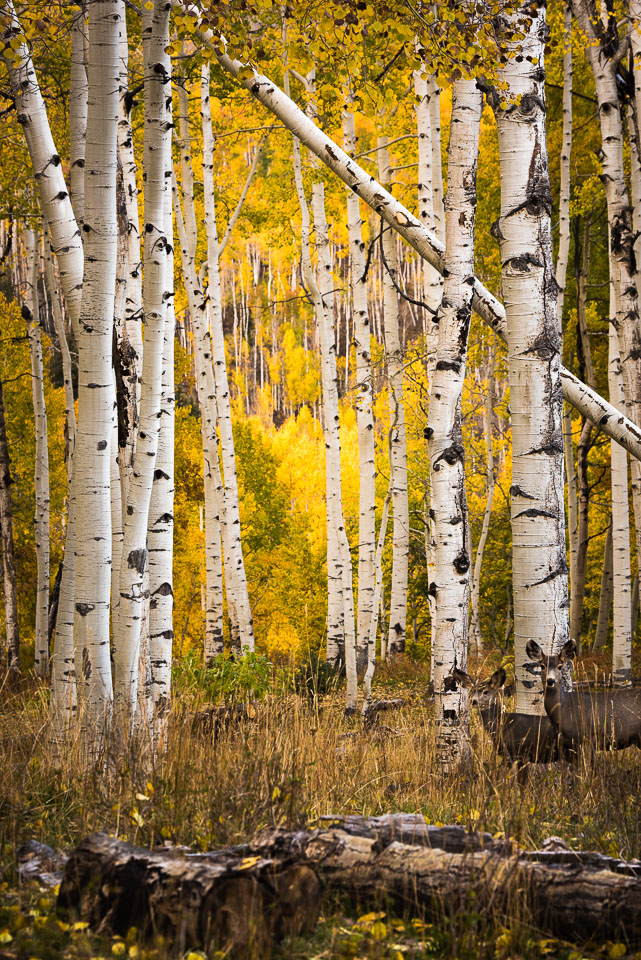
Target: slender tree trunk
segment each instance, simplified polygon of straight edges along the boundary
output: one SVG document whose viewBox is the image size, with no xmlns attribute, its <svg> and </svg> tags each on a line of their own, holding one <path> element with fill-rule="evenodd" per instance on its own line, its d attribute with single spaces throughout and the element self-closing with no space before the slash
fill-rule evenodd
<svg viewBox="0 0 641 960">
<path fill-rule="evenodd" d="M 163 0 L 154 0 L 153 8 L 145 11 L 143 30 L 145 101 L 145 138 L 144 147 L 145 189 L 145 211 L 143 296 L 145 324 L 145 340 L 142 371 L 140 416 L 132 474 L 127 497 L 120 585 L 119 635 L 114 640 L 114 687 L 118 720 L 123 726 L 122 732 L 126 736 L 135 717 L 136 704 L 141 622 L 146 602 L 145 577 L 147 569 L 147 531 L 161 415 L 161 390 L 165 324 L 167 309 L 167 265 L 169 250 L 166 231 L 165 192 L 170 182 L 170 122 L 167 101 L 170 87 L 170 62 L 165 50 L 169 41 L 169 10 Z"/>
<path fill-rule="evenodd" d="M 531 21 L 520 44 L 522 56 L 515 57 L 499 70 L 499 78 L 507 85 L 502 96 L 509 104 L 494 103 L 498 131 L 501 178 L 501 215 L 498 225 L 508 337 L 508 360 L 513 450 L 511 509 L 513 550 L 515 669 L 518 712 L 543 714 L 541 686 L 524 649 L 528 639 L 536 638 L 544 650 L 557 650 L 569 636 L 563 478 L 562 399 L 560 372 L 560 331 L 557 318 L 556 285 L 552 260 L 550 211 L 551 203 L 545 127 L 544 72 L 545 8 L 527 9 Z M 508 50 L 513 46 L 519 13 L 514 13 L 503 21 Z"/>
<path fill-rule="evenodd" d="M 390 470 L 392 481 L 393 536 L 392 543 L 392 576 L 390 598 L 390 614 L 387 652 L 389 657 L 405 651 L 409 560 L 409 509 L 407 479 L 407 454 L 403 389 L 403 355 L 399 332 L 399 310 L 398 306 L 396 236 L 389 227 L 384 230 L 382 239 L 385 353 L 389 390 L 390 415 L 396 425 L 392 436 Z M 391 178 L 390 162 L 387 137 L 379 137 L 377 154 L 380 179 L 383 184 L 389 185 Z"/>
<path fill-rule="evenodd" d="M 366 659 L 369 668 L 372 639 L 370 633 L 372 618 L 378 606 L 375 597 L 375 479 L 376 475 L 373 412 L 373 387 L 370 342 L 371 333 L 367 300 L 367 280 L 365 276 L 365 247 L 362 237 L 362 222 L 359 199 L 353 192 L 347 190 L 347 217 L 350 252 L 350 265 L 357 389 L 356 411 L 359 453 L 359 543 L 358 576 L 357 651 L 357 666 L 360 671 Z M 344 148 L 349 155 L 355 152 L 356 142 L 353 111 L 349 109 L 343 112 L 343 126 Z M 373 640 L 375 653 L 376 630 Z"/>
<path fill-rule="evenodd" d="M 49 508 L 50 504 L 47 420 L 44 390 L 44 376 L 40 327 L 38 291 L 39 269 L 39 237 L 28 227 L 24 230 L 28 275 L 26 289 L 26 301 L 23 307 L 23 315 L 26 321 L 30 352 L 32 397 L 35 423 L 35 461 L 34 480 L 35 498 L 34 535 L 37 565 L 36 611 L 35 629 L 35 669 L 38 676 L 45 678 L 49 671 L 48 615 L 49 611 Z"/>
<path fill-rule="evenodd" d="M 205 215 L 208 249 L 208 282 L 207 319 L 211 337 L 216 393 L 216 403 L 223 470 L 225 507 L 229 532 L 229 549 L 237 588 L 236 607 L 240 649 L 243 654 L 254 650 L 253 618 L 249 598 L 242 546 L 238 492 L 229 389 L 225 352 L 218 252 L 218 243 L 213 180 L 214 148 L 209 100 L 209 65 L 205 62 L 202 69 L 201 101 L 203 132 L 203 166 Z"/>
<path fill-rule="evenodd" d="M 578 510 L 577 477 L 574 452 L 571 411 L 569 405 L 565 405 L 563 416 L 564 457 L 567 482 L 568 512 L 568 528 L 570 563 L 569 571 L 570 575 L 571 599 L 577 582 L 578 566 Z M 572 637 L 572 625 L 569 631 Z M 572 624 L 572 613 L 569 618 Z"/>
<path fill-rule="evenodd" d="M 480 603 L 480 592 L 483 558 L 490 527 L 492 507 L 496 482 L 495 462 L 493 448 L 493 430 L 495 386 L 496 352 L 496 341 L 492 339 L 490 350 L 488 379 L 485 416 L 486 470 L 486 500 L 480 537 L 477 547 L 471 589 L 471 603 L 472 611 L 470 623 L 470 639 L 474 644 L 478 653 L 483 650 L 483 642 L 481 628 Z"/>
<path fill-rule="evenodd" d="M 81 303 L 83 275 L 83 244 L 65 182 L 60 157 L 53 140 L 45 105 L 27 46 L 22 44 L 16 51 L 20 61 L 18 66 L 9 66 L 9 75 L 12 94 L 31 160 L 35 179 L 38 186 L 40 205 L 48 224 L 54 252 L 58 261 L 60 278 L 67 308 L 76 336 Z M 16 35 L 23 34 L 14 10 L 13 4 L 10 0 L 1 7 L 9 19 Z"/>
<path fill-rule="evenodd" d="M 428 590 L 434 598 L 432 632 L 437 753 L 442 762 L 451 763 L 469 754 L 469 715 L 467 691 L 461 685 L 450 682 L 454 668 L 466 671 L 468 630 L 470 575 L 467 529 L 468 524 L 461 408 L 472 306 L 472 287 L 469 281 L 474 275 L 474 244 L 476 201 L 476 181 L 482 96 L 474 81 L 457 81 L 453 87 L 452 118 L 449 146 L 445 283 L 438 315 L 439 334 L 434 377 L 430 392 L 428 435 L 429 444 L 434 576 Z"/>
<path fill-rule="evenodd" d="M 564 12 L 564 39 L 565 45 L 563 61 L 563 125 L 560 164 L 559 227 L 559 242 L 556 271 L 556 280 L 559 287 L 557 305 L 558 324 L 562 329 L 562 321 L 570 243 L 570 202 L 571 196 L 570 169 L 572 141 L 572 95 L 573 73 L 572 50 L 572 11 L 569 2 Z"/>
<path fill-rule="evenodd" d="M 582 621 L 587 571 L 587 558 L 589 543 L 589 507 L 590 499 L 589 476 L 589 454 L 592 444 L 593 425 L 588 421 L 584 421 L 577 446 L 577 547 L 576 580 L 573 584 L 570 607 L 570 635 L 575 641 L 580 652 L 582 641 Z"/>
<path fill-rule="evenodd" d="M 71 64 L 69 101 L 70 193 L 77 225 L 81 228 L 84 220 L 84 178 L 88 99 L 88 84 L 86 62 L 87 36 L 86 5 L 85 0 L 81 0 L 80 9 L 75 15 L 72 25 L 71 44 Z"/>
<path fill-rule="evenodd" d="M 627 453 L 615 444 L 611 443 L 612 551 L 613 623 L 613 646 L 612 679 L 614 684 L 626 684 L 630 682 L 632 645 L 631 612 L 630 532 L 629 517 Z M 611 321 L 609 335 L 609 357 L 608 374 L 610 402 L 623 408 L 624 404 L 621 370 L 621 363 L 618 336 L 614 325 Z M 616 297 L 613 284 L 611 284 L 610 296 L 611 316 L 616 312 Z"/>
<path fill-rule="evenodd" d="M 79 357 L 79 386 L 77 443 L 74 458 L 73 492 L 76 508 L 74 655 L 83 744 L 89 757 L 95 757 L 112 704 L 112 683 L 109 650 L 110 576 L 111 554 L 110 489 L 111 440 L 113 408 L 112 351 L 117 245 L 116 185 L 117 148 L 119 0 L 101 0 L 90 5 L 89 13 L 88 108 L 85 183 L 85 245 L 86 265 L 78 339 Z"/>
<path fill-rule="evenodd" d="M 167 293 L 162 369 L 159 436 L 150 505 L 147 537 L 149 554 L 149 592 L 150 596 L 148 620 L 151 695 L 157 742 L 162 742 L 170 703 L 173 632 L 173 571 L 175 387 L 174 382 L 174 337 L 175 333 L 172 193 L 168 182 L 165 194 L 165 226 L 168 248 L 165 285 Z"/>
<path fill-rule="evenodd" d="M 6 431 L 3 383 L 0 378 L 0 532 L 2 540 L 3 574 L 7 650 L 7 671 L 10 677 L 16 677 L 20 671 L 20 642 L 17 603 L 14 540 L 13 535 L 13 515 L 11 493 L 12 480 L 10 470 L 10 459 Z"/>
<path fill-rule="evenodd" d="M 594 642 L 592 648 L 593 653 L 603 648 L 607 639 L 612 602 L 613 590 L 612 521 L 607 530 L 601 579 L 598 616 Z"/>
</svg>

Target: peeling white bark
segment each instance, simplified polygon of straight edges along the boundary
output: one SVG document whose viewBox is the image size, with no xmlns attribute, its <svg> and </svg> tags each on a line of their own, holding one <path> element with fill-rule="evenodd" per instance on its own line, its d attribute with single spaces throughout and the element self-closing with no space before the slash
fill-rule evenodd
<svg viewBox="0 0 641 960">
<path fill-rule="evenodd" d="M 545 651 L 557 651 L 569 638 L 567 569 L 565 535 L 561 381 L 560 376 L 560 331 L 557 318 L 556 283 L 552 261 L 550 210 L 551 205 L 545 124 L 544 75 L 545 9 L 538 7 L 520 44 L 522 56 L 511 58 L 498 74 L 505 85 L 506 108 L 495 102 L 501 175 L 501 215 L 498 225 L 508 337 L 508 360 L 513 451 L 511 506 L 513 555 L 515 674 L 518 712 L 531 714 L 544 713 L 538 669 L 530 662 L 525 649 L 528 639 L 536 639 Z M 511 47 L 518 13 L 505 18 L 503 35 Z"/>
<path fill-rule="evenodd" d="M 428 591 L 434 597 L 432 627 L 437 755 L 442 763 L 451 763 L 469 754 L 469 714 L 467 690 L 460 684 L 451 682 L 455 668 L 466 670 L 467 652 L 471 560 L 469 555 L 467 506 L 465 484 L 465 462 L 462 434 L 461 404 L 467 357 L 467 343 L 472 310 L 472 287 L 469 280 L 474 276 L 474 248 L 476 197 L 476 170 L 478 158 L 480 121 L 483 100 L 474 80 L 454 83 L 448 165 L 445 279 L 441 304 L 438 313 L 438 341 L 433 380 L 430 391 L 428 430 L 431 493 L 433 576 Z"/>
<path fill-rule="evenodd" d="M 119 0 L 96 0 L 89 8 L 88 108 L 85 181 L 85 250 L 86 264 L 78 338 L 79 358 L 78 426 L 73 479 L 76 512 L 74 655 L 82 741 L 89 757 L 96 756 L 111 709 L 112 684 L 109 648 L 110 572 L 111 565 L 110 464 L 113 405 L 112 347 L 117 245 L 116 192 L 117 148 Z"/>
</svg>

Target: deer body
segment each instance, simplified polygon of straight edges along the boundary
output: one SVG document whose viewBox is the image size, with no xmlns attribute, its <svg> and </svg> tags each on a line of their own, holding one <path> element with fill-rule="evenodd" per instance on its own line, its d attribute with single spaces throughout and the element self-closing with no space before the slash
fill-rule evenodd
<svg viewBox="0 0 641 960">
<path fill-rule="evenodd" d="M 504 711 L 500 695 L 500 691 L 505 681 L 505 671 L 501 668 L 495 672 L 489 680 L 475 683 L 469 675 L 457 670 L 454 675 L 457 680 L 471 688 L 471 704 L 478 707 L 483 725 L 493 741 L 498 752 L 520 767 L 530 763 L 551 763 L 560 759 L 557 734 L 547 716 L 534 716 L 526 714 Z"/>
<path fill-rule="evenodd" d="M 531 640 L 527 646 L 528 657 L 543 667 L 544 703 L 546 712 L 556 733 L 577 746 L 586 742 L 600 749 L 622 749 L 632 745 L 641 748 L 641 688 L 624 687 L 605 690 L 589 690 L 567 691 L 561 688 L 559 668 L 576 654 L 576 643 L 572 640 L 567 642 L 559 654 L 545 655 L 537 643 Z"/>
</svg>

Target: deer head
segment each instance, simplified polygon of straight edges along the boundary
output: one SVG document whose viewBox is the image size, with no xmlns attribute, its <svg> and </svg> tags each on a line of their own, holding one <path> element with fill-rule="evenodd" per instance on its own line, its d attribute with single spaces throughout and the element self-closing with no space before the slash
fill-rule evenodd
<svg viewBox="0 0 641 960">
<path fill-rule="evenodd" d="M 526 652 L 530 660 L 541 665 L 543 683 L 546 693 L 554 693 L 560 690 L 560 668 L 566 663 L 574 658 L 577 652 L 576 641 L 572 639 L 565 643 L 558 654 L 544 654 L 538 643 L 530 638 L 526 646 Z"/>
<path fill-rule="evenodd" d="M 455 668 L 452 675 L 457 682 L 470 690 L 470 703 L 481 710 L 490 709 L 495 705 L 499 692 L 506 682 L 506 671 L 501 667 L 493 673 L 488 680 L 475 681 L 468 673 Z"/>
</svg>

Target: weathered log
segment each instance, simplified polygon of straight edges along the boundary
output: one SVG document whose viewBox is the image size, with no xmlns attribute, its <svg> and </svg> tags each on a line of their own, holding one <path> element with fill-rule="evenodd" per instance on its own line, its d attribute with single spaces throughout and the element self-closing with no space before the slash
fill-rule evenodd
<svg viewBox="0 0 641 960">
<path fill-rule="evenodd" d="M 395 840 L 384 846 L 377 838 L 354 835 L 338 829 L 312 832 L 270 831 L 249 846 L 255 854 L 294 859 L 313 867 L 334 887 L 368 901 L 375 897 L 391 898 L 410 909 L 417 909 L 433 915 L 454 914 L 469 909 L 489 919 L 493 916 L 520 915 L 552 935 L 577 941 L 619 939 L 632 943 L 641 941 L 641 877 L 603 869 L 603 860 L 596 854 L 597 862 L 582 861 L 578 855 L 574 862 L 552 863 L 530 859 L 520 851 L 502 854 L 482 848 L 454 854 L 439 848 L 402 843 Z M 551 860 L 559 853 L 551 852 Z"/>
<path fill-rule="evenodd" d="M 212 941 L 239 955 L 256 955 L 285 933 L 310 930 L 319 912 L 319 876 L 335 889 L 368 903 L 387 898 L 407 910 L 437 917 L 469 909 L 490 922 L 496 917 L 519 916 L 552 935 L 576 941 L 618 939 L 631 943 L 641 942 L 641 862 L 628 863 L 594 853 L 557 848 L 525 853 L 509 841 L 493 839 L 488 833 L 467 833 L 461 826 L 432 827 L 419 815 L 398 814 L 372 818 L 340 817 L 341 828 L 297 831 L 269 830 L 242 846 L 205 854 L 189 854 L 182 850 L 145 851 L 99 834 L 86 839 L 69 857 L 60 891 L 60 903 L 73 909 L 94 926 L 107 926 L 121 935 L 133 924 L 143 933 L 154 931 L 169 934 L 180 951 L 190 946 L 209 948 Z"/>
<path fill-rule="evenodd" d="M 94 834 L 83 841 L 69 856 L 59 892 L 59 905 L 76 912 L 93 927 L 106 928 L 122 936 L 134 925 L 143 936 L 158 933 L 168 936 L 181 952 L 191 947 L 209 949 L 215 944 L 238 956 L 258 956 L 284 935 L 304 933 L 315 926 L 320 908 L 320 885 L 312 868 L 305 864 L 279 863 L 270 857 L 248 856 L 241 850 L 226 850 L 204 856 L 185 856 L 184 851 L 160 850 L 147 851 L 103 834 Z"/>
</svg>

